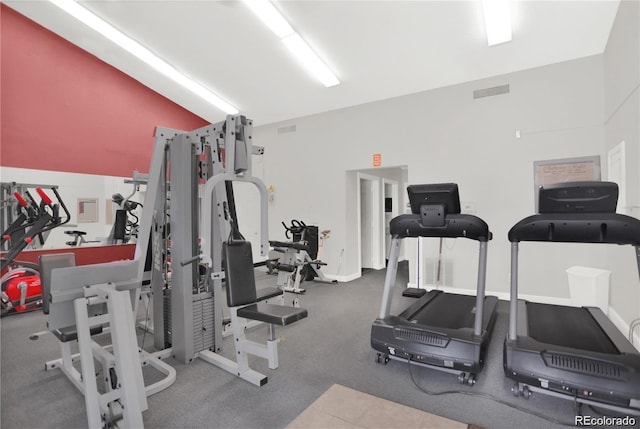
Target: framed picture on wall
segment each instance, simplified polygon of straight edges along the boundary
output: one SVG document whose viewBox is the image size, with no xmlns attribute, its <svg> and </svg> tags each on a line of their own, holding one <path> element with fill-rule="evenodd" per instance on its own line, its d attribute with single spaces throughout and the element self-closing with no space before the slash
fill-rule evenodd
<svg viewBox="0 0 640 429">
<path fill-rule="evenodd" d="M 581 157 L 536 161 L 534 163 L 534 185 L 535 207 L 537 213 L 538 207 L 538 190 L 540 186 L 558 183 L 581 181 L 601 181 L 601 171 L 600 156 L 586 156 Z"/>
<path fill-rule="evenodd" d="M 77 223 L 85 223 L 98 222 L 99 218 L 98 211 L 98 198 L 79 198 L 77 206 Z"/>
</svg>

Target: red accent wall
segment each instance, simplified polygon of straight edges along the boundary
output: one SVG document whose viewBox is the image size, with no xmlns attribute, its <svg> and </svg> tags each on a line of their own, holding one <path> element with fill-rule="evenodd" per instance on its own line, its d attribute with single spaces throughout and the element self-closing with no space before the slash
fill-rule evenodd
<svg viewBox="0 0 640 429">
<path fill-rule="evenodd" d="M 178 129 L 191 130 L 207 124 L 205 120 L 195 115 L 94 56 L 25 17 L 1 3 L 0 10 L 1 65 L 0 166 L 129 177 L 133 171 L 148 172 L 153 144 L 153 133 L 157 125 Z"/>
</svg>

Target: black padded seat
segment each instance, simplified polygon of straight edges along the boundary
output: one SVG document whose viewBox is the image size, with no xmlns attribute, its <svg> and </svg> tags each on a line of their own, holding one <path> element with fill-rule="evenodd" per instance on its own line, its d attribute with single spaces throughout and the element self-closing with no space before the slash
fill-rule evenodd
<svg viewBox="0 0 640 429">
<path fill-rule="evenodd" d="M 77 330 L 75 326 L 71 326 L 63 328 L 50 331 L 62 342 L 67 342 L 77 340 Z M 90 329 L 90 335 L 96 335 L 102 333 L 103 329 L 102 326 L 95 326 Z"/>
<path fill-rule="evenodd" d="M 282 289 L 275 287 L 267 287 L 265 288 L 258 289 L 256 290 L 257 296 L 257 301 L 261 301 L 265 300 L 282 295 L 284 293 Z"/>
<path fill-rule="evenodd" d="M 223 243 L 223 252 L 225 263 L 225 271 L 227 287 L 227 305 L 231 308 L 238 307 L 237 316 L 243 318 L 259 321 L 275 325 L 285 326 L 308 316 L 307 310 L 302 308 L 270 304 L 258 301 L 269 296 L 276 296 L 282 293 L 280 289 L 276 294 L 274 288 L 266 288 L 262 290 L 259 298 L 255 284 L 251 247 L 251 243 L 242 239 Z"/>
<path fill-rule="evenodd" d="M 284 326 L 307 317 L 308 313 L 306 309 L 295 307 L 281 306 L 260 302 L 258 303 L 249 305 L 238 309 L 237 313 L 238 317 L 242 317 L 247 319 L 259 321 L 280 326 Z"/>
<path fill-rule="evenodd" d="M 65 234 L 72 235 L 83 236 L 87 234 L 85 231 L 73 230 L 69 231 L 68 229 L 68 231 L 64 231 Z"/>
</svg>

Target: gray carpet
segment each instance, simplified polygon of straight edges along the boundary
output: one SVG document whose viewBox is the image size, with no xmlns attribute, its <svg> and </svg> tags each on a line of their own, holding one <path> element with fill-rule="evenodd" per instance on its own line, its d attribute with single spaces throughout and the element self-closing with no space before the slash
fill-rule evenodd
<svg viewBox="0 0 640 429">
<path fill-rule="evenodd" d="M 528 400 L 513 397 L 510 392 L 511 382 L 504 377 L 502 366 L 502 344 L 507 328 L 507 302 L 501 302 L 486 365 L 474 387 L 461 386 L 454 375 L 415 366 L 410 371 L 407 363 L 392 361 L 386 365 L 377 364 L 369 342 L 370 325 L 378 314 L 385 270 L 366 272 L 362 278 L 349 283 L 332 285 L 309 282 L 302 283 L 308 292 L 300 298 L 300 304 L 310 312 L 308 318 L 277 331 L 285 339 L 279 346 L 280 368 L 269 371 L 265 361 L 257 358 L 251 360 L 252 368 L 270 376 L 264 387 L 256 387 L 200 360 L 184 365 L 172 360 L 166 361 L 177 370 L 177 381 L 173 386 L 149 398 L 149 408 L 144 414 L 145 427 L 151 428 L 283 428 L 335 383 L 428 412 L 466 423 L 488 428 L 549 428 L 562 426 L 523 411 L 528 410 L 574 427 L 573 402 L 535 394 Z M 49 334 L 34 342 L 28 338 L 31 333 L 45 330 L 45 316 L 38 312 L 1 319 L 1 425 L 4 429 L 51 428 L 86 428 L 85 407 L 83 397 L 60 371 L 44 371 L 44 362 L 59 357 L 57 340 Z M 406 268 L 399 272 L 393 311 L 398 313 L 411 300 L 400 295 L 407 277 Z M 456 390 L 492 396 L 523 410 L 512 408 L 486 396 L 470 396 L 461 394 L 427 395 L 413 384 L 411 374 L 422 388 L 437 392 Z M 259 284 L 274 286 L 276 278 L 259 272 Z M 251 333 L 252 337 L 266 337 L 266 328 L 262 327 Z M 228 338 L 225 353 L 233 349 Z"/>
</svg>

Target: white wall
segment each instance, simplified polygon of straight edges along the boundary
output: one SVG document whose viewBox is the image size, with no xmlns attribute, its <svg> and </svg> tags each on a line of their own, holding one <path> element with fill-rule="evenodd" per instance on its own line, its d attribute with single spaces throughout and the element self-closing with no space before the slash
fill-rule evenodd
<svg viewBox="0 0 640 429">
<path fill-rule="evenodd" d="M 476 202 L 476 214 L 486 220 L 495 235 L 489 247 L 488 291 L 508 292 L 509 260 L 508 229 L 517 221 L 534 212 L 533 179 L 533 162 L 540 160 L 605 154 L 604 133 L 603 56 L 586 58 L 463 84 L 259 127 L 254 130 L 255 143 L 265 146 L 265 183 L 276 188 L 276 199 L 270 207 L 271 237 L 280 234 L 279 220 L 294 218 L 310 219 L 333 232 L 322 257 L 329 263 L 324 272 L 347 278 L 357 277 L 357 237 L 354 231 L 354 215 L 347 207 L 354 194 L 348 178 L 352 171 L 372 167 L 372 154 L 381 152 L 384 166 L 408 165 L 408 183 L 458 182 L 462 200 Z M 586 249 L 573 245 L 528 245 L 522 246 L 521 289 L 524 294 L 557 297 L 568 296 L 565 268 L 579 263 L 597 267 L 606 266 L 604 249 Z M 466 289 L 475 287 L 476 275 L 477 249 L 473 244 L 456 249 L 455 274 L 457 286 Z M 504 84 L 510 84 L 511 94 L 473 100 L 471 91 Z M 278 134 L 277 128 L 296 124 L 296 132 Z M 515 139 L 515 130 L 520 130 L 522 138 Z"/>
<path fill-rule="evenodd" d="M 610 149 L 625 140 L 626 162 L 626 200 L 628 213 L 640 218 L 640 119 L 640 4 L 636 1 L 621 1 L 604 55 L 605 121 L 606 151 Z M 623 247 L 611 246 L 608 250 L 606 261 L 612 271 L 611 284 L 610 303 L 624 323 L 628 325 L 634 319 L 640 317 L 640 289 L 638 281 L 638 268 L 633 250 L 627 246 Z"/>
</svg>

